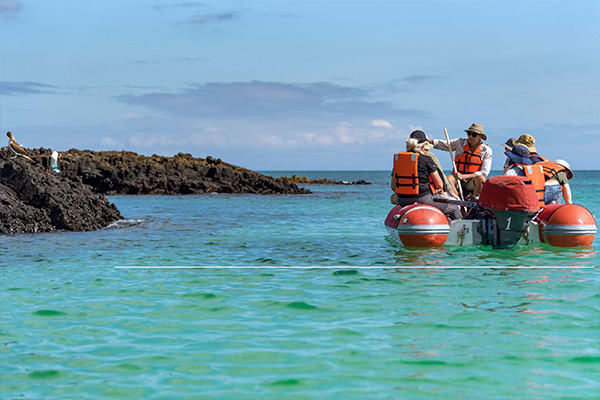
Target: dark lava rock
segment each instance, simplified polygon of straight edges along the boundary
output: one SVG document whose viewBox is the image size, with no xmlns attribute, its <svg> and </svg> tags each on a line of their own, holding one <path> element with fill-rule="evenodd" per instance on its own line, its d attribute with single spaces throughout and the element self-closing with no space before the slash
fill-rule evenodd
<svg viewBox="0 0 600 400">
<path fill-rule="evenodd" d="M 287 194 L 300 194 L 311 192 L 281 178 L 274 178 L 209 157 L 205 159 L 193 157 L 189 154 L 179 153 L 172 157 L 167 157 L 154 155 L 149 157 L 126 151 L 94 151 L 72 149 L 61 154 L 59 165 L 61 176 L 74 180 L 78 180 L 92 187 L 96 192 L 106 194 L 181 194 L 226 193 Z M 50 152 L 46 149 L 29 150 L 29 155 L 48 169 Z"/>
<path fill-rule="evenodd" d="M 80 181 L 66 178 L 59 174 L 55 174 L 38 160 L 34 162 L 21 157 L 12 159 L 12 153 L 5 147 L 0 150 L 0 234 L 31 233 L 59 230 L 78 231 L 89 231 L 102 228 L 117 220 L 122 218 L 118 209 L 103 196 L 93 192 L 91 188 Z M 49 156 L 50 152 L 46 151 Z"/>
</svg>

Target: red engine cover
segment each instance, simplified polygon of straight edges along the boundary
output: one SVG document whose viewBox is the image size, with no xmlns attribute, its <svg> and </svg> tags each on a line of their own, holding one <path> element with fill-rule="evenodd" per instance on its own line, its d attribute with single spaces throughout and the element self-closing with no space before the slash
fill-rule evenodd
<svg viewBox="0 0 600 400">
<path fill-rule="evenodd" d="M 535 190 L 530 180 L 524 177 L 518 176 L 495 176 L 488 179 L 483 186 L 478 203 L 480 206 L 494 210 L 504 211 L 519 210 L 529 212 L 535 212 L 539 210 L 539 205 Z"/>
</svg>

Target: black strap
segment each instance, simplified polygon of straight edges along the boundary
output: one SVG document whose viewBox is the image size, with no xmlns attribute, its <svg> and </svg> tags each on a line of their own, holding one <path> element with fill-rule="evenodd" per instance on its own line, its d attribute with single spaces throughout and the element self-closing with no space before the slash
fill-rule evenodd
<svg viewBox="0 0 600 400">
<path fill-rule="evenodd" d="M 396 186 L 409 186 L 413 188 L 415 188 L 417 185 L 418 187 L 418 176 L 416 176 L 413 174 L 410 175 L 412 176 L 402 176 L 395 174 L 396 182 Z M 413 183 L 409 184 L 404 184 L 398 183 L 398 179 L 411 179 Z M 416 184 L 414 183 L 417 182 Z"/>
</svg>

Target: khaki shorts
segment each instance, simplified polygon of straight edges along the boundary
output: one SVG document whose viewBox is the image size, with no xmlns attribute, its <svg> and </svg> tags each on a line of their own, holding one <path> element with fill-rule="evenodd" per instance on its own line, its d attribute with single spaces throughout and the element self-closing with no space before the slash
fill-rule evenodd
<svg viewBox="0 0 600 400">
<path fill-rule="evenodd" d="M 474 184 L 475 178 L 471 178 L 463 182 L 461 179 L 461 184 L 463 192 L 466 196 L 467 193 L 473 193 L 475 189 L 475 185 Z"/>
</svg>

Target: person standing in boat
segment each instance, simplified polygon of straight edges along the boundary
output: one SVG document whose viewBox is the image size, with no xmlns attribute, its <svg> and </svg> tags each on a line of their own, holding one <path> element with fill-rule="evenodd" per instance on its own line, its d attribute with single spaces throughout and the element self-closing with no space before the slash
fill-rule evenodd
<svg viewBox="0 0 600 400">
<path fill-rule="evenodd" d="M 426 155 L 432 145 L 426 141 L 419 143 L 419 139 L 409 138 L 406 141 L 406 152 L 401 152 L 394 155 L 394 164 L 391 182 L 391 188 L 394 192 L 391 198 L 392 204 L 406 205 L 418 203 L 430 205 L 437 207 L 446 215 L 448 219 L 460 219 L 462 216 L 457 206 L 452 204 L 433 202 L 432 187 L 436 194 L 442 192 L 443 183 L 436 166 L 432 159 Z"/>
<path fill-rule="evenodd" d="M 487 138 L 482 125 L 474 123 L 466 130 L 467 138 L 459 138 L 450 140 L 450 148 L 445 140 L 434 139 L 429 141 L 437 149 L 447 151 L 451 150 L 455 152 L 455 162 L 457 171 L 447 177 L 452 187 L 457 187 L 457 180 L 461 184 L 464 195 L 477 199 L 481 191 L 482 186 L 491 170 L 492 158 L 492 149 L 484 142 Z"/>
<path fill-rule="evenodd" d="M 528 148 L 530 154 L 529 158 L 535 164 L 541 164 L 543 171 L 545 183 L 544 200 L 545 204 L 555 204 L 560 203 L 561 192 L 566 204 L 572 204 L 572 194 L 570 188 L 569 181 L 574 175 L 567 161 L 559 159 L 553 162 L 538 154 L 535 146 L 536 142 L 535 138 L 531 135 L 527 134 L 522 134 L 515 142 L 515 144 L 522 145 Z"/>
</svg>

